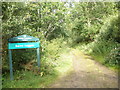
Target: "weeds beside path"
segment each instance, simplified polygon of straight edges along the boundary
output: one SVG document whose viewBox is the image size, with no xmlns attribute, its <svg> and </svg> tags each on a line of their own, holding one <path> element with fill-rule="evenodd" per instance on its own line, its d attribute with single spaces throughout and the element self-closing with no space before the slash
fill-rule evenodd
<svg viewBox="0 0 120 90">
<path fill-rule="evenodd" d="M 62 77 L 58 80 L 56 80 L 53 84 L 48 87 L 51 88 L 118 88 L 118 74 L 110 70 L 104 66 L 95 61 L 89 56 L 85 55 L 81 52 L 75 49 L 73 49 L 70 53 L 70 54 L 72 58 L 73 67 L 73 71 L 69 74 L 65 75 L 67 76 Z"/>
</svg>

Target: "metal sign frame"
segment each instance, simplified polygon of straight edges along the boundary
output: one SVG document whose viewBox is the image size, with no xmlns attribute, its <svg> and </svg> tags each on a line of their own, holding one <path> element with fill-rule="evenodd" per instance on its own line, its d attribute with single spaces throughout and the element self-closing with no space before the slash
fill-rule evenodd
<svg viewBox="0 0 120 90">
<path fill-rule="evenodd" d="M 40 50 L 40 42 L 38 41 L 39 39 L 38 38 L 35 38 L 27 35 L 22 35 L 17 37 L 15 37 L 8 40 L 10 42 L 8 43 L 9 65 L 10 66 L 10 80 L 14 80 L 14 77 L 13 78 L 12 51 L 13 49 L 27 49 L 28 48 L 29 49 L 29 48 L 36 48 L 37 51 L 37 63 L 39 68 L 40 67 L 40 51 L 39 50 Z M 31 40 L 31 41 L 34 41 L 37 40 L 38 42 L 27 42 L 27 43 L 11 43 L 11 42 L 16 40 L 17 41 L 18 38 L 21 38 L 21 40 L 18 40 L 18 41 L 30 41 L 30 38 L 35 40 Z M 24 38 L 21 38 L 21 37 L 24 37 Z M 30 38 L 27 37 L 30 37 Z M 29 40 L 26 40 L 29 39 Z M 23 39 L 25 39 L 23 40 Z M 16 38 L 17 38 L 17 39 Z M 26 38 L 27 38 L 27 39 Z"/>
</svg>

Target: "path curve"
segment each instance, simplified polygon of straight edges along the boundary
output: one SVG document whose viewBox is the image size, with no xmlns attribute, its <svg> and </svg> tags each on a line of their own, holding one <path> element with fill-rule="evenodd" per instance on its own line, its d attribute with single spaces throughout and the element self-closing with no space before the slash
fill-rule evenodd
<svg viewBox="0 0 120 90">
<path fill-rule="evenodd" d="M 70 55 L 72 55 L 73 65 L 73 70 L 70 74 L 63 77 L 58 80 L 56 80 L 52 85 L 51 84 L 49 88 L 118 88 L 118 74 L 110 70 L 106 67 L 93 60 L 90 56 L 84 55 L 85 54 L 78 52 L 80 51 L 72 50 L 74 51 L 70 52 Z"/>
</svg>

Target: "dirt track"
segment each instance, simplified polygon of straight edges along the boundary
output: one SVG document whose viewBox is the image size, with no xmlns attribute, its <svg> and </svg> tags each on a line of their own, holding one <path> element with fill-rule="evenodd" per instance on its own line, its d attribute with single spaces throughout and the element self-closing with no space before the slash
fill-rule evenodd
<svg viewBox="0 0 120 90">
<path fill-rule="evenodd" d="M 70 74 L 60 78 L 60 79 L 53 83 L 49 88 L 118 88 L 118 74 L 110 70 L 104 66 L 100 64 L 93 60 L 90 56 L 84 55 L 84 54 L 79 52 L 79 53 L 74 50 L 71 53 L 70 51 L 70 55 L 72 55 L 73 65 L 73 70 Z"/>
</svg>

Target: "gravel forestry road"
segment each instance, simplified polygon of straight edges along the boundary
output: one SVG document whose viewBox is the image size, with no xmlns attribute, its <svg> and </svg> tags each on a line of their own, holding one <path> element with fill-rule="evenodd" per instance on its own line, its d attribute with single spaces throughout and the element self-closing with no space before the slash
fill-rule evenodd
<svg viewBox="0 0 120 90">
<path fill-rule="evenodd" d="M 94 60 L 89 56 L 84 54 L 83 53 L 78 51 L 77 53 L 76 50 L 71 50 L 73 51 L 69 52 L 72 56 L 73 66 L 73 70 L 68 74 L 62 77 L 57 80 L 51 85 L 50 84 L 49 88 L 118 88 L 118 73 L 111 70 Z"/>
</svg>

